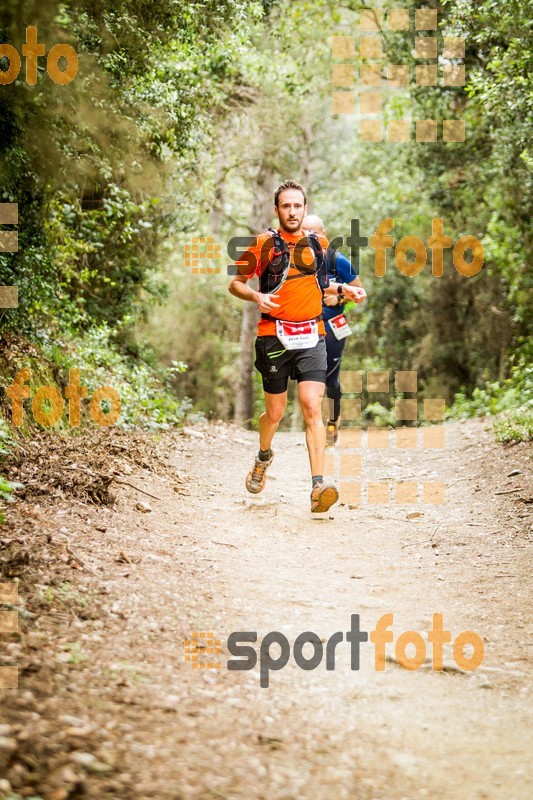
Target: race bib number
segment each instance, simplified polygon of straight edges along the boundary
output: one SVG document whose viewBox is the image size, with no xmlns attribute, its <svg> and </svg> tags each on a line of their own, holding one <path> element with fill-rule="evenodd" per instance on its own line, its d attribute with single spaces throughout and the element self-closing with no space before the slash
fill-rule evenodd
<svg viewBox="0 0 533 800">
<path fill-rule="evenodd" d="M 353 333 L 345 317 L 342 313 L 328 320 L 329 324 L 336 339 L 340 340 L 347 337 Z"/>
<path fill-rule="evenodd" d="M 288 322 L 280 320 L 276 320 L 276 328 L 277 336 L 286 350 L 306 349 L 316 346 L 319 340 L 318 325 L 317 320 L 312 320 L 301 322 Z"/>
</svg>

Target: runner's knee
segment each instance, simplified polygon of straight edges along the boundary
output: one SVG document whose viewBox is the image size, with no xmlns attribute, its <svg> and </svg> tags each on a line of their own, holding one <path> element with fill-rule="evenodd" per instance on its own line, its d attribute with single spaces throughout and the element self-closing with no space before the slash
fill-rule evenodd
<svg viewBox="0 0 533 800">
<path fill-rule="evenodd" d="M 277 404 L 273 406 L 266 408 L 265 413 L 266 418 L 269 424 L 274 425 L 279 423 L 283 417 L 285 409 L 285 403 L 281 404 Z"/>
<path fill-rule="evenodd" d="M 322 424 L 322 397 L 312 397 L 310 398 L 300 398 L 300 403 L 302 414 L 307 425 L 311 425 Z"/>
</svg>

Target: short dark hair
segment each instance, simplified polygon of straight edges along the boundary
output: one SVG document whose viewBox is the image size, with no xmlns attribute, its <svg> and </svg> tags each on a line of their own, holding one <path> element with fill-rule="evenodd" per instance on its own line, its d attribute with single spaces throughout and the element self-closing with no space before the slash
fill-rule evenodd
<svg viewBox="0 0 533 800">
<path fill-rule="evenodd" d="M 304 187 L 299 183 L 291 179 L 290 179 L 283 182 L 278 188 L 275 193 L 274 198 L 275 206 L 278 207 L 278 202 L 280 193 L 288 189 L 292 189 L 300 191 L 303 195 L 304 199 L 304 204 L 307 204 L 306 193 Z"/>
</svg>

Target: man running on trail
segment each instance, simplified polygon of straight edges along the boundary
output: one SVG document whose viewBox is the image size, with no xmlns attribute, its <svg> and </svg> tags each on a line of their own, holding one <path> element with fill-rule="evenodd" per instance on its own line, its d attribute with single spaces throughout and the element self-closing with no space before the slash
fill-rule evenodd
<svg viewBox="0 0 533 800">
<path fill-rule="evenodd" d="M 327 445 L 332 447 L 337 441 L 340 424 L 341 400 L 342 394 L 340 379 L 341 360 L 347 337 L 352 333 L 343 312 L 353 305 L 347 298 L 344 285 L 357 287 L 361 290 L 355 300 L 356 303 L 363 303 L 366 296 L 359 277 L 353 270 L 349 259 L 330 247 L 328 251 L 327 270 L 329 278 L 339 282 L 338 295 L 325 295 L 323 299 L 323 317 L 325 322 L 326 332 L 327 365 L 326 386 L 327 396 L 330 400 L 330 417 L 326 427 Z M 303 221 L 303 228 L 320 236 L 326 236 L 323 220 L 315 215 L 307 215 Z"/>
<path fill-rule="evenodd" d="M 326 379 L 327 363 L 324 324 L 322 320 L 322 293 L 336 296 L 338 289 L 337 283 L 328 281 L 325 262 L 326 238 L 302 231 L 302 222 L 307 210 L 305 189 L 298 183 L 288 180 L 276 190 L 274 211 L 279 221 L 279 228 L 260 235 L 237 262 L 238 272 L 232 279 L 228 291 L 241 299 L 256 303 L 262 313 L 257 332 L 255 365 L 262 376 L 266 410 L 259 418 L 260 450 L 246 479 L 246 488 L 253 493 L 260 493 L 265 486 L 267 469 L 273 461 L 272 440 L 285 411 L 289 376 L 298 381 L 298 397 L 306 428 L 306 440 L 312 474 L 311 512 L 324 512 L 339 499 L 338 489 L 324 482 L 323 474 L 326 437 L 321 408 Z M 260 291 L 254 291 L 246 282 L 255 274 L 259 275 Z M 345 296 L 355 300 L 355 288 L 344 287 Z"/>
</svg>

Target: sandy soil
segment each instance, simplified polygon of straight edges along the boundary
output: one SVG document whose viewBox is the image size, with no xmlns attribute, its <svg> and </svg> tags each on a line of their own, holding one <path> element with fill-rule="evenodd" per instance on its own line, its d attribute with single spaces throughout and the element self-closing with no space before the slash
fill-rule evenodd
<svg viewBox="0 0 533 800">
<path fill-rule="evenodd" d="M 445 450 L 375 450 L 365 453 L 363 480 L 414 479 L 447 483 L 445 505 L 340 505 L 316 519 L 309 512 L 309 478 L 303 434 L 278 434 L 275 457 L 266 491 L 256 499 L 245 493 L 243 481 L 256 448 L 256 435 L 224 426 L 197 429 L 194 434 L 169 434 L 155 444 L 158 460 L 132 460 L 119 448 L 109 462 L 122 483 L 114 485 L 115 505 L 97 505 L 69 496 L 67 489 L 20 500 L 25 520 L 3 526 L 3 581 L 20 578 L 20 634 L 4 635 L 2 663 L 20 668 L 19 689 L 0 691 L 0 797 L 160 799 L 253 798 L 259 800 L 408 800 L 412 798 L 522 800 L 533 796 L 529 750 L 531 655 L 527 652 L 530 599 L 530 447 L 499 447 L 481 421 L 447 426 Z M 396 662 L 394 644 L 388 646 L 384 672 L 374 670 L 374 644 L 362 643 L 360 670 L 350 669 L 350 645 L 344 640 L 337 646 L 335 670 L 326 671 L 324 659 L 312 672 L 298 668 L 292 656 L 293 641 L 303 631 L 313 631 L 324 645 L 333 633 L 349 631 L 351 614 L 359 614 L 362 629 L 370 632 L 386 613 L 394 614 L 394 642 L 403 631 L 417 631 L 426 639 L 434 613 L 442 613 L 453 640 L 463 629 L 477 632 L 486 646 L 483 664 L 472 673 L 457 671 L 450 646 L 446 648 L 443 673 L 432 671 L 430 662 L 410 672 Z M 227 637 L 234 631 L 257 631 L 256 652 L 269 631 L 283 632 L 291 645 L 291 658 L 282 670 L 271 672 L 269 688 L 260 687 L 259 670 L 228 671 Z M 221 642 L 220 669 L 193 669 L 184 657 L 184 642 L 195 631 L 212 631 Z M 201 662 L 218 658 L 202 652 Z"/>
</svg>

